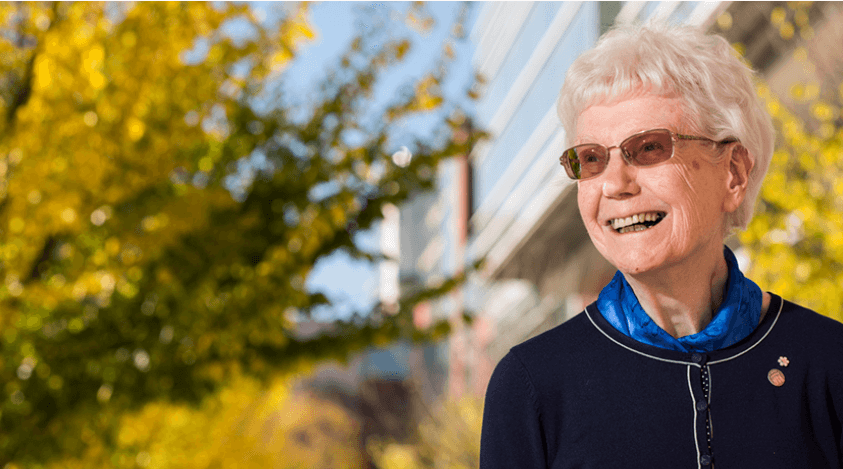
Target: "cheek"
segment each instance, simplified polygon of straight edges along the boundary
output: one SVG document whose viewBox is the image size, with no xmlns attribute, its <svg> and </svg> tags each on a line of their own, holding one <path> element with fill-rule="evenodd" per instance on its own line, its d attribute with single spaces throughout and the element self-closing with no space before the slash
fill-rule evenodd
<svg viewBox="0 0 843 469">
<path fill-rule="evenodd" d="M 579 183 L 577 189 L 577 199 L 579 210 L 586 227 L 589 227 L 596 222 L 597 208 L 600 194 L 595 193 L 594 184 L 588 183 Z"/>
<path fill-rule="evenodd" d="M 606 246 L 606 240 L 601 227 L 597 219 L 600 198 L 602 193 L 602 188 L 598 185 L 592 184 L 588 183 L 579 183 L 577 190 L 577 200 L 580 213 L 583 222 L 590 239 L 595 247 L 606 259 L 610 259 L 611 255 Z"/>
<path fill-rule="evenodd" d="M 691 165 L 695 169 L 694 174 L 687 170 L 677 169 L 676 179 L 678 186 L 674 188 L 678 203 L 683 206 L 682 216 L 677 219 L 680 237 L 693 237 L 698 230 L 709 230 L 716 225 L 719 219 L 719 206 L 715 203 L 719 192 L 711 179 L 702 177 L 702 172 L 698 169 L 706 162 L 694 160 Z"/>
</svg>

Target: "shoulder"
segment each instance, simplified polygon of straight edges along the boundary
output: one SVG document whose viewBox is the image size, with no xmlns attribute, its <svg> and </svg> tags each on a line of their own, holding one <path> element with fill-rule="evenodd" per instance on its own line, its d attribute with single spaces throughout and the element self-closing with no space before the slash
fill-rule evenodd
<svg viewBox="0 0 843 469">
<path fill-rule="evenodd" d="M 826 395 L 834 401 L 833 407 L 837 409 L 839 417 L 843 419 L 843 323 L 804 307 L 786 300 L 782 300 L 776 324 L 770 334 L 772 340 L 765 348 L 774 350 L 789 359 L 789 369 L 802 371 L 807 383 L 814 383 L 812 389 L 824 389 L 823 393 L 814 395 Z"/>
<path fill-rule="evenodd" d="M 829 365 L 836 364 L 843 370 L 843 323 L 795 303 L 782 299 L 777 309 L 769 312 L 776 313 L 775 325 L 770 332 L 771 339 L 778 345 L 789 344 L 788 347 L 801 350 L 821 361 L 826 361 L 830 360 Z"/>
<path fill-rule="evenodd" d="M 780 312 L 777 321 L 780 326 L 786 326 L 786 329 L 803 335 L 808 333 L 812 337 L 829 339 L 832 342 L 838 342 L 843 346 L 843 323 L 827 316 L 822 315 L 812 310 L 787 300 L 781 299 Z"/>
<path fill-rule="evenodd" d="M 561 375 L 565 375 L 584 362 L 590 361 L 581 359 L 581 354 L 594 350 L 593 346 L 588 344 L 588 336 L 593 335 L 596 340 L 596 330 L 584 312 L 557 326 L 511 348 L 507 354 L 498 362 L 491 377 L 486 394 L 487 404 L 499 401 L 511 404 L 513 400 L 528 400 L 535 410 L 539 410 L 540 397 L 554 379 Z"/>
<path fill-rule="evenodd" d="M 525 341 L 513 347 L 509 353 L 516 355 L 528 368 L 536 362 L 541 366 L 546 366 L 549 360 L 560 359 L 578 351 L 587 350 L 592 348 L 599 335 L 598 331 L 588 318 L 587 313 L 582 312 L 558 326 Z"/>
<path fill-rule="evenodd" d="M 587 312 L 582 312 L 558 326 L 525 341 L 511 348 L 507 356 L 502 362 L 507 361 L 517 362 L 518 366 L 539 392 L 544 389 L 561 386 L 567 377 L 582 376 L 583 372 L 593 371 L 595 364 L 619 359 L 617 355 L 624 350 L 613 343 L 595 326 Z"/>
</svg>

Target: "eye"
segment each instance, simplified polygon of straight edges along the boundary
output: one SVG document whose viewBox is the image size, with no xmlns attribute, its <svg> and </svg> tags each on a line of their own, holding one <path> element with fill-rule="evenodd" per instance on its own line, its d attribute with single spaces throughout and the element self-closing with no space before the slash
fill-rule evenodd
<svg viewBox="0 0 843 469">
<path fill-rule="evenodd" d="M 631 160 L 638 166 L 645 166 L 655 164 L 670 158 L 672 151 L 672 141 L 669 132 L 657 130 L 647 132 L 630 138 L 622 146 Z"/>
<path fill-rule="evenodd" d="M 579 153 L 579 158 L 582 164 L 599 163 L 603 160 L 598 151 L 592 148 L 584 150 Z"/>
<path fill-rule="evenodd" d="M 664 146 L 660 142 L 656 141 L 646 141 L 639 147 L 638 152 L 660 152 L 664 150 Z"/>
</svg>

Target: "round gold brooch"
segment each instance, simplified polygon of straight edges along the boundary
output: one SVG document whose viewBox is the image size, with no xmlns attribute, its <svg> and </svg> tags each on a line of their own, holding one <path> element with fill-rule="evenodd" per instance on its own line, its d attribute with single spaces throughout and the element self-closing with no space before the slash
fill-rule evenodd
<svg viewBox="0 0 843 469">
<path fill-rule="evenodd" d="M 768 373 L 767 377 L 770 382 L 775 386 L 779 387 L 783 385 L 785 381 L 785 378 L 783 372 L 777 369 L 771 369 Z"/>
</svg>

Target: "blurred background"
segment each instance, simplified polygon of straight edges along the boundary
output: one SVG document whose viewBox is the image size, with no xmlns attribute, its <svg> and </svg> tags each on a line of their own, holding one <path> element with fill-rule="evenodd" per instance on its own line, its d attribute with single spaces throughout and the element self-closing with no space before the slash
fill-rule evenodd
<svg viewBox="0 0 843 469">
<path fill-rule="evenodd" d="M 696 25 L 724 36 L 757 72 L 757 88 L 778 129 L 776 150 L 750 228 L 729 240 L 744 271 L 763 288 L 842 320 L 843 260 L 843 5 L 833 2 L 192 3 L 3 3 L 0 9 L 0 468 L 476 468 L 483 395 L 492 369 L 511 346 L 567 320 L 592 301 L 614 272 L 591 245 L 576 208 L 576 189 L 556 162 L 565 138 L 553 108 L 566 68 L 614 24 L 652 19 Z"/>
</svg>

